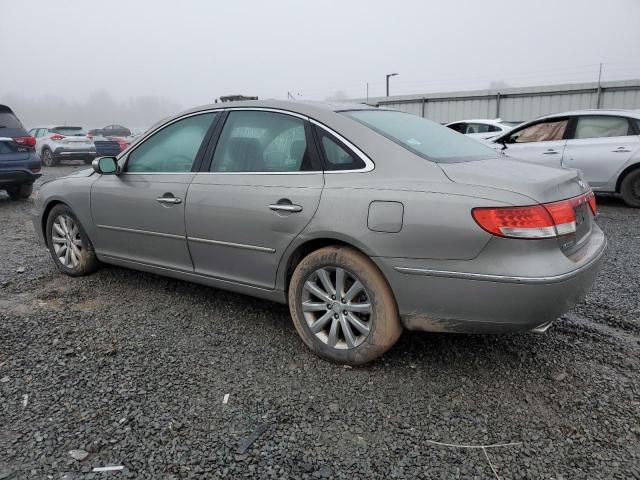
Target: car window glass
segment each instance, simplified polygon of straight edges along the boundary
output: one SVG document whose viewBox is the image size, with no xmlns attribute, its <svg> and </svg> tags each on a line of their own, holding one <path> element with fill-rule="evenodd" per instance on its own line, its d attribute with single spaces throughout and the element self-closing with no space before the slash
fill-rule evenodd
<svg viewBox="0 0 640 480">
<path fill-rule="evenodd" d="M 358 157 L 351 152 L 339 141 L 321 128 L 316 128 L 316 132 L 318 133 L 325 161 L 325 168 L 327 171 L 348 170 L 353 170 L 365 168 L 365 164 L 363 160 Z"/>
<path fill-rule="evenodd" d="M 490 130 L 492 126 L 487 124 L 481 123 L 468 123 L 467 125 L 466 134 L 479 133 L 485 133 L 493 131 L 495 130 Z"/>
<path fill-rule="evenodd" d="M 228 115 L 214 154 L 211 171 L 218 172 L 292 172 L 313 170 L 310 151 L 307 145 L 304 120 L 293 116 L 274 112 L 256 111 L 232 111 Z"/>
<path fill-rule="evenodd" d="M 536 123 L 514 133 L 509 137 L 513 143 L 525 143 L 557 140 L 561 140 L 563 137 L 568 124 L 567 118 L 562 120 L 554 121 L 547 121 Z"/>
<path fill-rule="evenodd" d="M 494 125 L 486 125 L 487 129 L 486 131 L 489 132 L 498 132 L 502 130 L 498 127 Z"/>
<path fill-rule="evenodd" d="M 633 135 L 632 130 L 627 118 L 614 116 L 578 116 L 574 139 L 580 139 L 610 137 Z"/>
<path fill-rule="evenodd" d="M 213 120 L 217 114 L 212 112 L 188 117 L 178 121 L 164 128 L 147 139 L 129 154 L 126 166 L 126 172 L 164 172 L 168 173 L 175 172 L 190 172 L 198 151 L 203 140 Z"/>
<path fill-rule="evenodd" d="M 365 110 L 346 111 L 341 113 L 354 119 L 412 152 L 431 161 L 447 163 L 453 163 L 484 158 L 493 158 L 497 155 L 494 150 L 478 141 L 455 132 L 430 120 L 414 115 L 402 112 L 379 109 L 369 109 Z"/>
<path fill-rule="evenodd" d="M 463 133 L 465 128 L 466 123 L 456 123 L 454 124 L 448 125 L 448 128 L 458 132 Z"/>
<path fill-rule="evenodd" d="M 16 129 L 23 128 L 22 124 L 14 114 L 10 112 L 0 112 L 0 128 Z"/>
</svg>

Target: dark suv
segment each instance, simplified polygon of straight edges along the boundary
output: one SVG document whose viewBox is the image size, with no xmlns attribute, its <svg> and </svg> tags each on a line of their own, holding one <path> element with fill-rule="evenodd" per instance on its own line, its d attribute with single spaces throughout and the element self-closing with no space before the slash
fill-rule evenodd
<svg viewBox="0 0 640 480">
<path fill-rule="evenodd" d="M 6 190 L 12 199 L 27 198 L 31 195 L 34 181 L 41 176 L 41 164 L 40 159 L 35 150 L 36 139 L 29 135 L 19 120 L 8 106 L 0 105 L 0 190 Z"/>
</svg>

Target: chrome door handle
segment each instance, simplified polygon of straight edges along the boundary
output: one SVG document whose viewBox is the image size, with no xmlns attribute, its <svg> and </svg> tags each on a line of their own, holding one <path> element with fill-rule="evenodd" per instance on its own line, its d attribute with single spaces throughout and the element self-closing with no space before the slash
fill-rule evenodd
<svg viewBox="0 0 640 480">
<path fill-rule="evenodd" d="M 548 155 L 554 154 L 558 154 L 558 152 L 554 150 L 548 149 L 550 150 L 548 150 L 542 153 Z"/>
<path fill-rule="evenodd" d="M 160 197 L 156 199 L 157 202 L 165 204 L 178 204 L 182 203 L 182 199 L 175 197 Z"/>
<path fill-rule="evenodd" d="M 299 212 L 303 210 L 303 207 L 299 205 L 287 204 L 272 204 L 268 206 L 271 210 L 276 211 L 295 212 Z"/>
</svg>

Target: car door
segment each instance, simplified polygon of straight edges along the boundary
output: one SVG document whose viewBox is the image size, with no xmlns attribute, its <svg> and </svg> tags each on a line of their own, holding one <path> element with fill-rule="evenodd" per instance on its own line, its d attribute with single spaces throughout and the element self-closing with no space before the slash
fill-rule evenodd
<svg viewBox="0 0 640 480">
<path fill-rule="evenodd" d="M 323 175 L 307 119 L 294 113 L 261 110 L 237 109 L 227 113 L 207 170 L 196 174 L 189 188 L 186 209 L 186 226 L 189 246 L 196 273 L 229 281 L 270 289 L 274 288 L 277 268 L 285 249 L 310 221 L 318 206 L 324 182 Z"/>
<path fill-rule="evenodd" d="M 186 240 L 185 223 L 185 202 L 189 183 L 194 175 L 193 170 L 204 154 L 203 140 L 213 127 L 217 112 L 202 112 L 180 118 L 164 125 L 138 144 L 119 162 L 122 172 L 117 175 L 104 175 L 93 184 L 91 192 L 91 208 L 95 226 L 98 231 L 94 241 L 97 254 L 119 259 L 184 271 L 194 271 Z"/>
<path fill-rule="evenodd" d="M 582 115 L 575 117 L 574 123 L 570 137 L 567 141 L 563 158 L 563 166 L 570 168 L 575 168 L 581 170 L 585 178 L 594 189 L 614 189 L 617 175 L 623 167 L 640 148 L 640 138 L 637 134 L 635 127 L 627 117 L 611 115 L 596 115 Z"/>
<path fill-rule="evenodd" d="M 566 140 L 567 129 L 569 121 L 569 117 L 557 117 L 544 119 L 530 123 L 524 126 L 513 130 L 507 136 L 503 136 L 495 145 L 499 145 L 505 155 L 517 159 L 538 164 L 561 167 Z M 504 141 L 504 148 L 499 144 Z"/>
</svg>

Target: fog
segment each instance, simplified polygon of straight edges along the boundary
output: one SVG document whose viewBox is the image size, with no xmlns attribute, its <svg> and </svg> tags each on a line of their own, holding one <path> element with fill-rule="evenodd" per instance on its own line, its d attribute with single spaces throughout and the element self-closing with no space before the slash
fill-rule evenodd
<svg viewBox="0 0 640 480">
<path fill-rule="evenodd" d="M 11 105 L 27 126 L 63 122 L 94 126 L 118 123 L 142 128 L 180 109 L 212 102 L 221 95 L 242 94 L 270 98 L 316 99 L 365 97 L 368 85 L 370 97 L 385 94 L 385 73 L 400 73 L 391 79 L 391 95 L 488 88 L 490 84 L 515 86 L 597 81 L 599 64 L 603 63 L 603 80 L 640 78 L 640 2 L 636 0 L 610 0 L 604 9 L 602 2 L 579 0 L 520 2 L 509 0 L 459 0 L 455 2 L 415 0 L 365 0 L 303 2 L 299 0 L 225 1 L 110 0 L 106 2 L 79 0 L 32 0 L 28 3 L 0 0 L 0 103 Z"/>
</svg>

